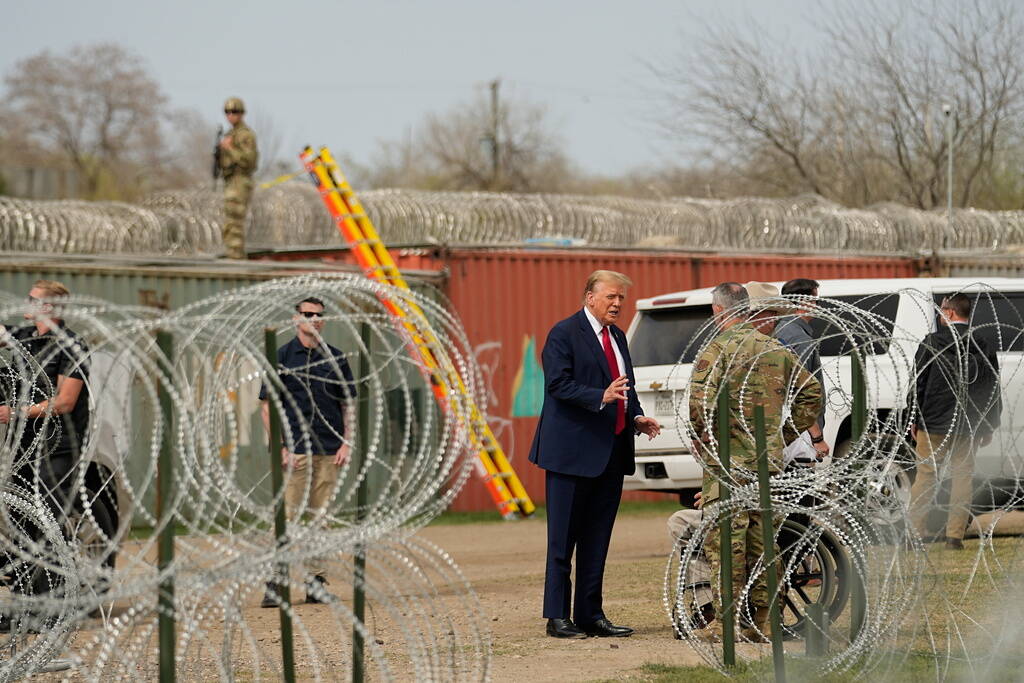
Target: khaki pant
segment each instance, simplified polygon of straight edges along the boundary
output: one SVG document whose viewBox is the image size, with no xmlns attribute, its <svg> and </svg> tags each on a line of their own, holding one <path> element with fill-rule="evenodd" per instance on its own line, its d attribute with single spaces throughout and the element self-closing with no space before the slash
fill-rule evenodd
<svg viewBox="0 0 1024 683">
<path fill-rule="evenodd" d="M 222 240 L 228 257 L 235 259 L 245 259 L 245 232 L 246 218 L 253 188 L 253 182 L 251 177 L 237 173 L 225 179 L 224 198 L 224 222 L 222 228 Z"/>
<path fill-rule="evenodd" d="M 934 503 L 938 489 L 936 471 L 944 463 L 948 463 L 948 475 L 952 480 L 945 537 L 963 540 L 969 519 L 973 490 L 972 483 L 976 445 L 974 439 L 969 435 L 958 436 L 941 434 L 930 434 L 922 430 L 918 432 L 916 450 L 917 455 L 916 478 L 912 488 L 909 518 L 916 531 L 923 537 L 927 532 L 926 522 L 929 510 Z"/>
<path fill-rule="evenodd" d="M 286 483 L 285 500 L 288 519 L 290 523 L 301 523 L 303 515 L 312 518 L 308 525 L 313 526 L 322 526 L 324 522 L 324 515 L 336 483 L 340 467 L 334 464 L 334 455 L 317 455 L 293 454 L 294 467 L 286 469 Z M 324 557 L 312 557 L 304 564 L 309 575 L 326 576 L 326 563 Z"/>
<path fill-rule="evenodd" d="M 688 564 L 687 571 L 682 583 L 687 593 L 683 603 L 685 608 L 691 613 L 695 613 L 705 605 L 711 603 L 713 599 L 711 584 L 712 577 L 710 567 L 702 550 Z M 672 544 L 679 542 L 681 550 L 701 525 L 702 511 L 691 509 L 681 509 L 669 517 L 667 524 Z"/>
</svg>

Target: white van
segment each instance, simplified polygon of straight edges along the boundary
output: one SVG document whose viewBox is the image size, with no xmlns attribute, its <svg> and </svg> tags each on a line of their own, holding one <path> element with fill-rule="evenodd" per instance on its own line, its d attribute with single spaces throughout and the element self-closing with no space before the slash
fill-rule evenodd
<svg viewBox="0 0 1024 683">
<path fill-rule="evenodd" d="M 979 450 L 975 467 L 975 505 L 980 508 L 1000 507 L 1016 496 L 1017 482 L 1024 478 L 1024 453 L 1016 447 L 1024 421 L 1024 407 L 1018 399 L 1024 389 L 1024 279 L 996 278 L 923 278 L 903 279 L 820 280 L 819 297 L 838 300 L 875 314 L 886 331 L 873 343 L 865 365 L 869 407 L 884 425 L 892 411 L 906 410 L 911 379 L 905 362 L 894 362 L 894 358 L 913 359 L 920 341 L 938 325 L 935 307 L 945 294 L 980 292 L 972 313 L 972 323 L 986 326 L 978 331 L 998 352 L 1003 396 L 1002 425 L 990 445 Z M 644 413 L 657 417 L 663 424 L 662 434 L 651 441 L 646 437 L 636 439 L 636 473 L 625 478 L 624 489 L 678 492 L 681 502 L 688 505 L 701 485 L 702 471 L 682 437 L 685 406 L 675 406 L 690 378 L 690 365 L 714 328 L 703 328 L 711 317 L 711 288 L 667 294 L 637 301 L 637 312 L 628 330 L 629 348 L 634 365 L 636 388 Z M 850 358 L 843 337 L 825 332 L 820 349 L 826 396 L 825 437 L 833 453 L 848 449 L 851 435 L 850 396 Z M 908 499 L 914 459 L 911 443 L 901 447 L 906 467 L 890 474 L 902 498 Z M 826 325 L 825 320 L 813 320 L 812 325 L 819 334 Z"/>
</svg>

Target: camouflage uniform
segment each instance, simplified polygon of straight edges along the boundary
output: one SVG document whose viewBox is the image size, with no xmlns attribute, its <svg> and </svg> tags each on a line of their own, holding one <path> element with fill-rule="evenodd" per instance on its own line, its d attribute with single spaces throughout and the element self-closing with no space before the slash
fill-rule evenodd
<svg viewBox="0 0 1024 683">
<path fill-rule="evenodd" d="M 230 148 L 220 150 L 220 168 L 225 181 L 224 196 L 224 222 L 222 228 L 222 238 L 228 258 L 245 259 L 245 229 L 246 217 L 253 188 L 252 176 L 257 166 L 258 154 L 255 134 L 244 122 L 239 121 L 228 134 L 232 140 Z"/>
<path fill-rule="evenodd" d="M 691 377 L 689 407 L 691 425 L 697 437 L 713 444 L 716 432 L 714 412 L 724 373 L 727 377 L 730 396 L 730 461 L 732 477 L 739 485 L 756 481 L 757 463 L 753 429 L 754 405 L 764 405 L 769 470 L 774 473 L 782 472 L 782 452 L 784 445 L 815 423 L 822 404 L 822 390 L 817 380 L 805 370 L 794 355 L 776 340 L 763 334 L 747 323 L 737 323 L 721 333 L 711 341 L 696 363 Z M 732 516 L 733 594 L 738 597 L 763 553 L 762 514 L 756 510 L 739 511 Z M 705 506 L 719 499 L 720 462 L 699 453 L 704 470 L 702 494 Z M 719 528 L 716 524 L 709 532 L 705 548 L 714 576 L 720 576 L 720 553 Z M 755 607 L 768 607 L 769 601 L 764 573 L 750 587 L 750 602 Z M 719 581 L 714 581 L 716 604 L 720 611 Z M 790 417 L 783 422 L 788 399 Z"/>
</svg>

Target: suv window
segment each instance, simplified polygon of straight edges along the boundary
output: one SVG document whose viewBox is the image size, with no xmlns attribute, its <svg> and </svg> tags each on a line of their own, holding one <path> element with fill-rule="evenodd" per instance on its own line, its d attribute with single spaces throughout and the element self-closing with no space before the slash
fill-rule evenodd
<svg viewBox="0 0 1024 683">
<path fill-rule="evenodd" d="M 853 329 L 862 330 L 863 334 L 852 334 L 853 340 L 859 348 L 870 342 L 870 354 L 885 354 L 890 344 L 899 302 L 899 293 L 829 297 L 832 299 L 874 314 L 875 329 L 866 330 L 864 319 L 839 306 L 824 304 L 825 310 L 832 309 L 834 315 L 839 318 L 839 325 L 820 318 L 812 319 L 811 325 L 817 339 L 821 340 L 819 350 L 821 356 L 841 356 L 849 353 L 851 349 L 851 336 L 848 328 L 845 332 L 843 322 L 853 323 Z"/>
<path fill-rule="evenodd" d="M 718 330 L 710 324 L 702 335 L 696 335 L 712 316 L 711 305 L 705 305 L 649 310 L 641 311 L 641 316 L 629 345 L 630 353 L 634 366 L 671 365 L 678 362 L 691 363 L 706 340 Z"/>
<path fill-rule="evenodd" d="M 1003 293 L 992 291 L 986 291 L 976 295 L 971 295 L 972 307 L 971 323 L 975 330 L 975 335 L 987 342 L 990 348 L 1005 352 L 1024 352 L 1024 292 Z M 945 293 L 939 293 L 934 296 L 936 306 L 940 305 Z"/>
</svg>

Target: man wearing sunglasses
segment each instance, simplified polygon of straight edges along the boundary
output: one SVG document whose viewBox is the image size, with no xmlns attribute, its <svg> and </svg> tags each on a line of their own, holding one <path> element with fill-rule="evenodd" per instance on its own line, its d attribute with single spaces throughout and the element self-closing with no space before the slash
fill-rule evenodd
<svg viewBox="0 0 1024 683">
<path fill-rule="evenodd" d="M 246 217 L 253 188 L 252 177 L 257 167 L 258 151 L 254 132 L 244 122 L 245 107 L 241 98 L 231 97 L 225 102 L 224 113 L 232 128 L 220 141 L 219 166 L 225 181 L 224 198 L 224 220 L 222 228 L 222 237 L 227 257 L 233 259 L 245 259 L 245 229 Z"/>
<path fill-rule="evenodd" d="M 293 319 L 297 332 L 293 339 L 277 350 L 280 385 L 279 403 L 284 413 L 282 460 L 287 478 L 285 500 L 289 521 L 298 522 L 306 512 L 314 524 L 323 524 L 340 468 L 349 460 L 351 436 L 354 432 L 354 399 L 356 395 L 353 374 L 343 352 L 325 342 L 321 336 L 324 326 L 324 303 L 316 297 L 307 297 L 297 304 Z M 306 565 L 306 602 L 316 604 L 330 601 L 333 597 L 326 590 L 326 567 L 323 558 L 311 558 Z M 269 434 L 269 389 L 265 383 L 260 392 L 262 420 Z M 277 585 L 272 581 L 268 586 L 261 606 L 276 607 L 279 603 Z"/>
</svg>

